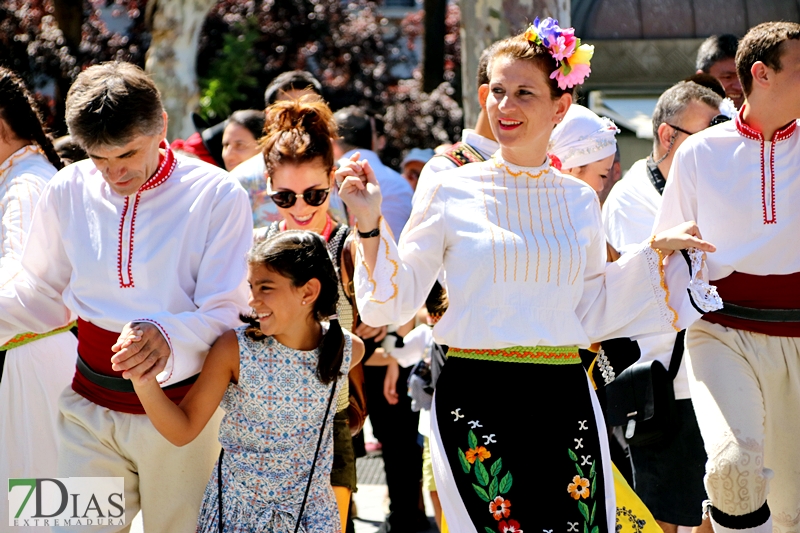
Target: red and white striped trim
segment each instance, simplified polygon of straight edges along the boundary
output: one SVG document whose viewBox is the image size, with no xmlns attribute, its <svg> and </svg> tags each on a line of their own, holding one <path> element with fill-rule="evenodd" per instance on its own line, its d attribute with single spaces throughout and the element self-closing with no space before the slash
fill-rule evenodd
<svg viewBox="0 0 800 533">
<path fill-rule="evenodd" d="M 773 224 L 777 223 L 776 214 L 775 183 L 775 143 L 791 138 L 797 128 L 797 121 L 793 121 L 783 128 L 776 131 L 773 135 L 771 141 L 767 141 L 761 132 L 745 123 L 742 118 L 746 103 L 734 119 L 738 133 L 748 139 L 760 142 L 761 183 L 763 220 L 764 224 Z M 768 157 L 765 151 L 765 146 L 766 142 L 770 143 Z"/>
<path fill-rule="evenodd" d="M 135 287 L 132 272 L 132 261 L 134 249 L 135 222 L 141 195 L 145 191 L 153 189 L 161 185 L 167 181 L 173 172 L 177 164 L 175 156 L 166 141 L 162 140 L 160 146 L 165 152 L 156 171 L 137 192 L 134 199 L 132 209 L 130 209 L 130 196 L 125 197 L 119 228 L 118 257 L 118 276 L 121 288 L 131 288 Z M 127 228 L 127 248 L 125 245 L 126 235 Z"/>
</svg>

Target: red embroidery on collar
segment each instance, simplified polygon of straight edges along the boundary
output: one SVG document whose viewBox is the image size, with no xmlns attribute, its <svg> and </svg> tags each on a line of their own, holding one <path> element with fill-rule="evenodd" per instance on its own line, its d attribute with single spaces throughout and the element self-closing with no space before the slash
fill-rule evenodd
<svg viewBox="0 0 800 533">
<path fill-rule="evenodd" d="M 797 128 L 797 121 L 793 121 L 783 128 L 776 131 L 773 135 L 769 148 L 769 154 L 765 154 L 765 140 L 762 133 L 746 124 L 742 120 L 745 104 L 735 118 L 736 130 L 746 138 L 760 142 L 760 154 L 763 224 L 776 224 L 775 171 L 775 155 L 776 143 L 790 138 L 795 132 Z M 769 171 L 769 181 L 766 172 L 767 167 Z M 768 156 L 770 161 L 765 161 Z"/>
<path fill-rule="evenodd" d="M 765 141 L 763 133 L 743 122 L 743 113 L 747 104 L 744 104 L 735 118 L 735 122 L 737 130 L 741 135 L 749 139 L 763 142 Z M 778 142 L 790 138 L 796 130 L 798 121 L 794 120 L 784 127 L 776 131 L 773 135 L 772 142 Z"/>
<path fill-rule="evenodd" d="M 159 147 L 165 151 L 155 172 L 136 193 L 134 200 L 129 224 L 130 228 L 128 239 L 128 250 L 126 268 L 123 269 L 124 238 L 126 218 L 130 204 L 130 196 L 126 196 L 120 222 L 118 252 L 118 276 L 121 288 L 134 288 L 134 281 L 132 275 L 132 261 L 134 249 L 135 222 L 141 195 L 144 191 L 151 190 L 165 183 L 171 175 L 177 165 L 177 161 L 173 152 L 164 139 Z"/>
<path fill-rule="evenodd" d="M 165 140 L 161 141 L 160 148 L 165 150 L 165 154 L 161 159 L 160 164 L 151 178 L 140 187 L 139 192 L 152 189 L 158 187 L 166 181 L 172 173 L 177 164 L 177 161 L 173 152 Z"/>
</svg>

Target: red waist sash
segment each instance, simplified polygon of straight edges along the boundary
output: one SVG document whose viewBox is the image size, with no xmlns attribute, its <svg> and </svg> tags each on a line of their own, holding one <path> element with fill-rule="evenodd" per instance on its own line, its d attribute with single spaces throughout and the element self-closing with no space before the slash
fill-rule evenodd
<svg viewBox="0 0 800 533">
<path fill-rule="evenodd" d="M 122 372 L 113 370 L 111 360 L 114 353 L 110 349 L 116 342 L 120 334 L 116 332 L 106 330 L 79 318 L 78 323 L 78 353 L 88 367 L 94 372 L 101 375 L 122 378 Z M 96 404 L 115 411 L 133 414 L 146 414 L 135 392 L 123 392 L 111 390 L 101 386 L 91 381 L 77 369 L 73 379 L 72 389 L 77 393 Z M 178 405 L 192 386 L 194 379 L 184 384 L 180 383 L 163 389 L 169 399 Z"/>
<path fill-rule="evenodd" d="M 761 276 L 734 272 L 728 276 L 711 282 L 717 287 L 718 292 L 724 303 L 737 305 L 750 308 L 767 310 L 774 309 L 800 309 L 800 272 L 786 275 L 773 275 Z M 702 319 L 724 326 L 773 336 L 800 337 L 800 322 L 769 322 L 726 316 L 723 311 L 705 314 Z"/>
</svg>

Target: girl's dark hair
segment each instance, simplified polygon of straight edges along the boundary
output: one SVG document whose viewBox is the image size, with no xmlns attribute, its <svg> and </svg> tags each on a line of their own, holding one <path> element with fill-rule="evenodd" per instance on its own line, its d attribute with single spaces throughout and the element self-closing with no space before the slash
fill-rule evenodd
<svg viewBox="0 0 800 533">
<path fill-rule="evenodd" d="M 544 46 L 527 41 L 524 31 L 523 33 L 504 39 L 493 44 L 490 49 L 490 55 L 487 66 L 487 73 L 490 80 L 491 78 L 493 64 L 499 57 L 508 57 L 512 59 L 527 60 L 536 64 L 545 74 L 550 91 L 552 100 L 558 99 L 564 94 L 574 95 L 574 88 L 560 89 L 557 80 L 550 78 L 551 73 L 557 69 L 558 65 L 550 53 Z"/>
<path fill-rule="evenodd" d="M 36 143 L 43 151 L 50 162 L 57 169 L 61 169 L 64 165 L 54 148 L 51 140 L 45 133 L 42 126 L 42 117 L 33 96 L 27 88 L 21 78 L 12 71 L 0 66 L 0 116 L 18 138 Z"/>
<path fill-rule="evenodd" d="M 249 109 L 239 110 L 231 114 L 227 120 L 228 124 L 233 123 L 248 129 L 256 140 L 260 139 L 264 133 L 265 121 L 265 111 Z"/>
<path fill-rule="evenodd" d="M 300 287 L 312 279 L 318 279 L 321 285 L 320 293 L 314 304 L 314 318 L 318 321 L 324 321 L 336 313 L 336 306 L 339 298 L 338 287 L 339 282 L 325 242 L 321 236 L 310 231 L 288 230 L 279 233 L 254 246 L 249 253 L 247 259 L 249 264 L 261 265 L 280 275 L 289 279 L 295 287 Z M 332 317 L 329 329 L 320 342 L 320 354 L 316 374 L 322 383 L 329 384 L 339 376 L 343 357 L 345 338 L 338 319 Z M 257 341 L 265 338 L 255 317 L 242 315 L 240 318 L 249 325 L 245 333 L 249 337 Z"/>
<path fill-rule="evenodd" d="M 266 109 L 266 126 L 260 144 L 268 175 L 276 167 L 282 164 L 302 164 L 320 158 L 326 171 L 334 168 L 333 139 L 338 137 L 337 128 L 330 107 L 317 96 L 307 95 L 295 100 L 278 101 Z"/>
</svg>

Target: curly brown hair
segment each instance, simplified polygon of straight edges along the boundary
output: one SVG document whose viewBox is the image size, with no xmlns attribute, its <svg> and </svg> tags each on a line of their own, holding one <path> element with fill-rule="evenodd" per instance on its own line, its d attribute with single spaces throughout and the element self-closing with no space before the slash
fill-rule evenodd
<svg viewBox="0 0 800 533">
<path fill-rule="evenodd" d="M 327 172 L 334 168 L 333 139 L 337 137 L 338 131 L 331 110 L 321 98 L 311 95 L 307 95 L 297 99 L 276 102 L 266 109 L 265 133 L 259 144 L 265 161 L 267 173 L 271 174 L 274 168 L 283 164 L 300 164 L 320 159 Z"/>
</svg>

